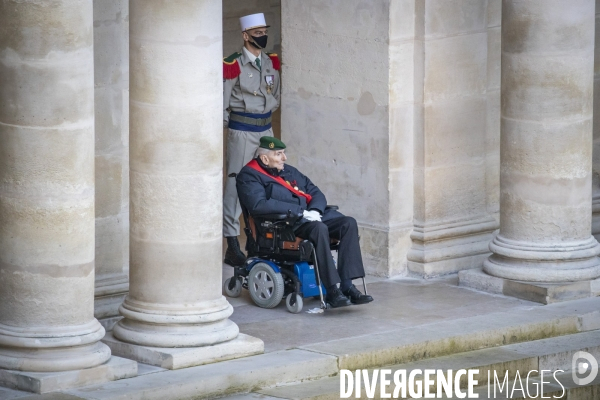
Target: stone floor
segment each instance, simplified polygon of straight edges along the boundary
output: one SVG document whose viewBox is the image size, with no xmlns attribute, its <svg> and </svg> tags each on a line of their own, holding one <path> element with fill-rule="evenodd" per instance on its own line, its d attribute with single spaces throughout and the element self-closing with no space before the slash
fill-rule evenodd
<svg viewBox="0 0 600 400">
<path fill-rule="evenodd" d="M 448 320 L 463 318 L 518 308 L 540 307 L 540 304 L 498 295 L 491 295 L 481 292 L 459 287 L 457 275 L 444 278 L 427 280 L 406 278 L 398 279 L 390 279 L 371 277 L 366 278 L 368 292 L 375 298 L 374 302 L 367 305 L 346 307 L 319 314 L 306 313 L 309 309 L 319 308 L 319 300 L 305 299 L 303 311 L 299 314 L 292 314 L 287 311 L 284 302 L 274 309 L 263 309 L 254 305 L 247 290 L 243 289 L 241 297 L 228 299 L 235 309 L 231 319 L 240 326 L 240 331 L 263 340 L 265 344 L 265 352 L 287 349 L 330 340 L 383 332 Z M 233 268 L 225 266 L 223 270 L 224 279 L 233 275 Z M 362 280 L 356 280 L 354 284 L 362 290 Z"/>
<path fill-rule="evenodd" d="M 383 365 L 401 362 L 386 356 L 395 352 L 402 357 L 410 345 L 443 346 L 446 339 L 460 345 L 456 352 L 471 350 L 469 340 L 479 348 L 498 345 L 498 339 L 490 337 L 505 334 L 511 338 L 522 335 L 512 342 L 530 341 L 528 334 L 550 325 L 555 336 L 600 328 L 600 298 L 545 306 L 540 304 L 503 296 L 489 294 L 458 286 L 458 277 L 454 276 L 427 280 L 406 278 L 392 279 L 368 277 L 367 288 L 376 301 L 367 305 L 346 307 L 315 314 L 305 312 L 319 306 L 318 300 L 307 299 L 300 314 L 290 314 L 283 303 L 273 309 L 262 309 L 254 305 L 247 291 L 243 290 L 240 298 L 229 299 L 235 310 L 231 319 L 238 324 L 241 332 L 262 339 L 265 344 L 265 354 L 213 364 L 171 371 L 139 364 L 139 376 L 98 385 L 72 389 L 42 396 L 0 388 L 0 399 L 143 399 L 211 398 L 255 389 L 257 380 L 261 382 L 259 387 L 267 387 L 279 384 L 279 379 L 291 382 L 335 375 L 344 361 L 349 366 L 365 361 L 364 354 L 379 354 L 371 367 L 381 360 Z M 231 267 L 223 266 L 223 278 L 230 277 L 233 272 Z M 582 319 L 581 314 L 594 315 L 593 319 Z M 491 338 L 489 343 L 477 342 L 486 337 Z M 463 343 L 454 339 L 464 337 Z M 363 355 L 350 353 L 363 351 Z M 534 327 L 527 332 L 527 325 Z M 544 337 L 542 332 L 537 338 Z"/>
</svg>

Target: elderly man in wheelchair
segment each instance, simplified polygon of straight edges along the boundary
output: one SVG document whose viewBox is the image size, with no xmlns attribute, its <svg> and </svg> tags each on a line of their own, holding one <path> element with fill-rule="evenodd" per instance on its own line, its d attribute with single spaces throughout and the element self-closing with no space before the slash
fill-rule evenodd
<svg viewBox="0 0 600 400">
<path fill-rule="evenodd" d="M 261 137 L 255 160 L 251 160 L 237 175 L 237 191 L 246 221 L 246 227 L 248 259 L 245 266 L 236 266 L 234 277 L 225 283 L 225 293 L 235 295 L 235 288 L 243 285 L 248 288 L 253 299 L 259 306 L 270 308 L 277 305 L 287 290 L 286 305 L 291 312 L 298 312 L 302 307 L 302 297 L 320 295 L 322 307 L 333 308 L 372 302 L 373 298 L 367 294 L 364 282 L 364 270 L 360 248 L 357 224 L 354 218 L 345 216 L 337 211 L 337 206 L 328 206 L 324 195 L 312 181 L 295 168 L 286 164 L 285 144 L 275 137 Z M 353 285 L 352 279 L 363 278 L 364 295 Z M 339 251 L 337 269 L 331 253 L 332 249 Z M 279 269 L 280 277 L 273 274 L 274 269 Z M 323 300 L 323 291 L 327 294 Z"/>
</svg>

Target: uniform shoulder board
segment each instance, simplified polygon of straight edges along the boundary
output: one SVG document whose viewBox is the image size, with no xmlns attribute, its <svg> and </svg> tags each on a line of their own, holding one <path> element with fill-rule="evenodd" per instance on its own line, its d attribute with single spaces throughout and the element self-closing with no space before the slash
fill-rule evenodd
<svg viewBox="0 0 600 400">
<path fill-rule="evenodd" d="M 223 79 L 234 79 L 241 74 L 241 70 L 238 62 L 238 58 L 243 54 L 236 52 L 223 59 Z"/>
<path fill-rule="evenodd" d="M 273 65 L 273 68 L 278 71 L 280 70 L 280 61 L 278 55 L 275 53 L 267 53 L 271 60 Z"/>
</svg>

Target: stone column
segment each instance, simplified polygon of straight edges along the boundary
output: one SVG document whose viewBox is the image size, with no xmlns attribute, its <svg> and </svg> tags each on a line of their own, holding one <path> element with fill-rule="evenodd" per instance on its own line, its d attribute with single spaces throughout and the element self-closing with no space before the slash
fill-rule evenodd
<svg viewBox="0 0 600 400">
<path fill-rule="evenodd" d="M 45 372 L 70 370 L 93 367 L 106 362 L 110 357 L 110 348 L 98 341 L 104 336 L 104 329 L 93 316 L 94 284 L 94 101 L 92 0 L 49 0 L 43 2 L 6 0 L 0 4 L 0 368 L 13 370 Z"/>
<path fill-rule="evenodd" d="M 235 342 L 239 331 L 237 325 L 228 319 L 234 310 L 221 293 L 222 265 L 221 257 L 222 185 L 222 23 L 221 0 L 131 0 L 130 7 L 130 291 L 119 311 L 125 317 L 115 325 L 113 332 L 115 338 L 132 346 L 107 341 L 115 353 L 171 368 L 202 364 L 208 358 L 218 359 L 238 357 L 250 349 L 252 353 L 262 352 L 262 344 L 218 349 L 211 355 L 188 355 L 184 363 L 177 362 L 177 355 L 154 352 L 139 346 L 170 348 L 183 347 L 190 348 Z M 166 366 L 162 361 L 170 355 L 175 361 Z"/>
<path fill-rule="evenodd" d="M 484 263 L 484 271 L 497 277 L 523 281 L 556 282 L 588 280 L 600 276 L 600 245 L 591 235 L 592 110 L 594 46 L 594 0 L 530 0 L 526 1 L 504 0 L 502 14 L 501 143 L 500 231 L 489 247 L 495 253 Z"/>
</svg>

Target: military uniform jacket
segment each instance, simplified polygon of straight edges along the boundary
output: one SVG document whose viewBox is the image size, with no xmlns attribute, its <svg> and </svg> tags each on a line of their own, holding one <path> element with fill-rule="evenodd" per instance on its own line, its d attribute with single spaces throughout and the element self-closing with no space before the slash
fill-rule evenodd
<svg viewBox="0 0 600 400">
<path fill-rule="evenodd" d="M 248 166 L 244 166 L 236 178 L 238 195 L 240 202 L 248 211 L 250 215 L 269 214 L 285 214 L 289 211 L 297 215 L 301 214 L 305 210 L 315 209 L 321 213 L 323 221 L 344 216 L 337 211 L 329 209 L 325 210 L 327 203 L 325 196 L 311 180 L 295 168 L 286 164 L 279 176 L 303 192 L 312 196 L 311 204 L 306 204 L 306 198 L 296 195 L 282 185 Z"/>
<path fill-rule="evenodd" d="M 224 59 L 224 83 L 223 110 L 224 126 L 229 120 L 229 110 L 244 113 L 263 114 L 275 111 L 280 105 L 280 89 L 279 62 L 276 54 L 268 54 L 263 51 L 261 55 L 261 70 L 253 63 L 242 49 L 240 53 L 235 53 Z M 277 60 L 275 66 L 271 57 Z"/>
</svg>

